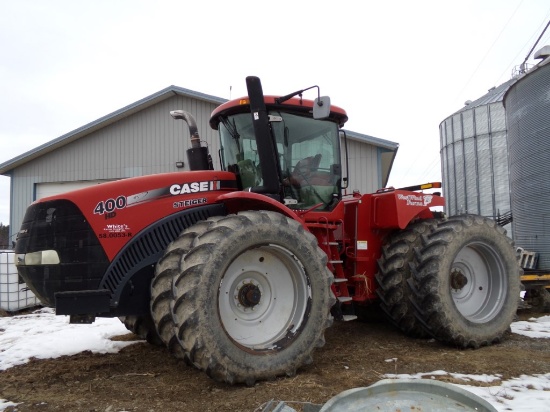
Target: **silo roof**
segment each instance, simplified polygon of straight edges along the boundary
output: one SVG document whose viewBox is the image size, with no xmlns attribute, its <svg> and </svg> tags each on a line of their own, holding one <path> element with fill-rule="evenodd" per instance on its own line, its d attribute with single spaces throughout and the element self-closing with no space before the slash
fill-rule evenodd
<svg viewBox="0 0 550 412">
<path fill-rule="evenodd" d="M 520 76 L 514 80 L 518 81 L 516 82 L 522 81 L 527 77 L 540 68 L 550 63 L 550 46 L 545 46 L 539 50 L 535 54 L 535 58 L 542 59 L 539 63 L 532 67 Z M 503 102 L 505 105 L 505 100 L 506 96 L 503 96 Z M 505 95 L 512 86 L 512 85 L 506 90 Z"/>
<path fill-rule="evenodd" d="M 506 82 L 496 87 L 494 87 L 488 90 L 488 93 L 464 106 L 464 107 L 453 114 L 454 114 L 480 106 L 502 101 L 505 93 L 517 80 L 517 78 L 512 78 Z"/>
</svg>

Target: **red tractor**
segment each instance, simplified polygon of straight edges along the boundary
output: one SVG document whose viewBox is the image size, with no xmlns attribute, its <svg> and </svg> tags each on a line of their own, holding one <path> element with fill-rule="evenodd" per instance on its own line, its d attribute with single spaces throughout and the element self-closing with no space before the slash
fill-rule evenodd
<svg viewBox="0 0 550 412">
<path fill-rule="evenodd" d="M 295 374 L 299 367 L 312 362 L 312 351 L 324 344 L 324 332 L 335 320 L 353 320 L 376 302 L 394 324 L 411 337 L 433 337 L 458 348 L 475 348 L 501 341 L 515 315 L 520 293 L 520 270 L 511 241 L 494 221 L 476 215 L 446 216 L 429 208 L 445 204 L 440 194 L 425 194 L 422 186 L 404 189 L 385 189 L 372 194 L 342 194 L 346 182 L 340 160 L 341 128 L 347 120 L 346 112 L 321 96 L 313 101 L 302 99 L 303 90 L 282 97 L 264 96 L 259 78 L 247 77 L 248 97 L 229 101 L 213 111 L 209 125 L 219 131 L 221 141 L 220 160 L 222 170 L 214 171 L 208 149 L 201 146 L 194 118 L 180 109 L 170 114 L 188 123 L 192 142 L 187 154 L 192 171 L 143 176 L 104 184 L 39 200 L 28 207 L 16 244 L 19 274 L 45 305 L 55 307 L 58 315 L 69 315 L 72 323 L 91 323 L 97 317 L 121 317 L 129 329 L 152 342 L 164 343 L 174 353 L 221 382 L 253 384 L 257 380 Z"/>
</svg>

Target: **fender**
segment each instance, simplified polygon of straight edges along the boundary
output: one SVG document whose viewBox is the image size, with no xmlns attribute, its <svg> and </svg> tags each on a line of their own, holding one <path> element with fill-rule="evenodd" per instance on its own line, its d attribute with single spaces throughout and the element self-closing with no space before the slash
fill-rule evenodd
<svg viewBox="0 0 550 412">
<path fill-rule="evenodd" d="M 373 228 L 390 229 L 395 228 L 404 229 L 415 217 L 428 218 L 434 217 L 430 207 L 444 206 L 445 202 L 441 196 L 434 194 L 429 194 L 400 190 L 396 190 L 390 192 L 378 193 L 371 195 L 365 195 L 372 197 L 373 207 Z"/>
<path fill-rule="evenodd" d="M 299 222 L 307 230 L 308 230 L 304 220 L 292 210 L 283 204 L 265 195 L 253 192 L 239 191 L 220 195 L 216 198 L 216 202 L 225 204 L 228 214 L 235 214 L 241 211 L 254 210 L 265 210 L 277 212 Z"/>
<path fill-rule="evenodd" d="M 150 284 L 154 271 L 154 266 L 163 255 L 167 247 L 183 230 L 199 221 L 204 220 L 212 216 L 227 215 L 226 208 L 222 203 L 192 208 L 171 215 L 152 224 L 140 232 L 129 242 L 124 247 L 115 257 L 107 269 L 100 283 L 99 288 L 110 292 L 110 313 L 114 309 L 117 316 L 126 314 L 125 312 L 136 314 L 145 310 L 148 314 L 149 298 L 143 300 L 143 297 L 150 297 Z"/>
</svg>

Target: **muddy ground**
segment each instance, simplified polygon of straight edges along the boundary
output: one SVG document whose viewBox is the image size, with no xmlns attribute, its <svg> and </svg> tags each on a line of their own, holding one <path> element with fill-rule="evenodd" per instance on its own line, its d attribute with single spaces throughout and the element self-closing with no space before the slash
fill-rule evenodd
<svg viewBox="0 0 550 412">
<path fill-rule="evenodd" d="M 269 400 L 281 400 L 300 411 L 303 407 L 292 401 L 322 404 L 341 392 L 351 388 L 368 386 L 382 379 L 384 374 L 404 373 L 409 374 L 442 370 L 451 373 L 476 374 L 500 374 L 504 380 L 524 374 L 550 373 L 550 341 L 543 339 L 534 339 L 511 333 L 503 343 L 476 350 L 460 350 L 445 346 L 433 340 L 420 340 L 408 338 L 386 322 L 359 323 L 355 322 L 337 323 L 327 331 L 325 347 L 316 351 L 313 364 L 300 370 L 296 377 L 257 383 L 254 387 L 224 385 L 214 382 L 203 373 L 170 356 L 166 349 L 140 342 L 123 349 L 120 353 L 103 355 L 87 353 L 50 360 L 34 360 L 27 364 L 0 372 L 0 397 L 22 404 L 6 411 L 217 411 L 262 411 Z M 523 310 L 518 313 L 520 321 L 544 315 L 530 310 Z M 136 335 L 128 334 L 113 339 L 124 340 L 137 340 Z M 465 384 L 449 376 L 436 379 Z M 484 385 L 473 381 L 469 385 Z"/>
</svg>

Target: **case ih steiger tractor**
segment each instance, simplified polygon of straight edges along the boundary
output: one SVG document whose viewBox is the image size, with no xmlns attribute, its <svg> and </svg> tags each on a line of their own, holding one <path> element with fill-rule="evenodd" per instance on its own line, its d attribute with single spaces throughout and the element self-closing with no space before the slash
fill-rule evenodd
<svg viewBox="0 0 550 412">
<path fill-rule="evenodd" d="M 445 204 L 441 195 L 422 192 L 423 186 L 401 189 L 385 189 L 372 194 L 342 194 L 347 178 L 341 165 L 340 134 L 347 117 L 344 110 L 330 104 L 330 98 L 302 99 L 303 90 L 282 97 L 264 96 L 259 78 L 247 77 L 248 97 L 226 102 L 213 111 L 209 125 L 219 131 L 221 141 L 220 160 L 222 170 L 214 170 L 207 147 L 202 147 L 194 118 L 182 110 L 171 111 L 173 118 L 187 121 L 192 139 L 188 155 L 191 171 L 130 178 L 38 200 L 28 207 L 16 244 L 19 273 L 42 302 L 74 323 L 91 323 L 97 317 L 121 317 L 128 329 L 152 342 L 164 343 L 175 356 L 185 359 L 217 381 L 252 384 L 257 380 L 295 374 L 298 368 L 312 362 L 312 351 L 324 344 L 324 331 L 336 320 L 353 320 L 376 302 L 393 323 L 411 337 L 432 337 L 458 348 L 475 348 L 500 341 L 508 330 L 516 312 L 520 290 L 520 270 L 511 241 L 494 221 L 476 215 L 446 216 L 429 208 Z"/>
</svg>

